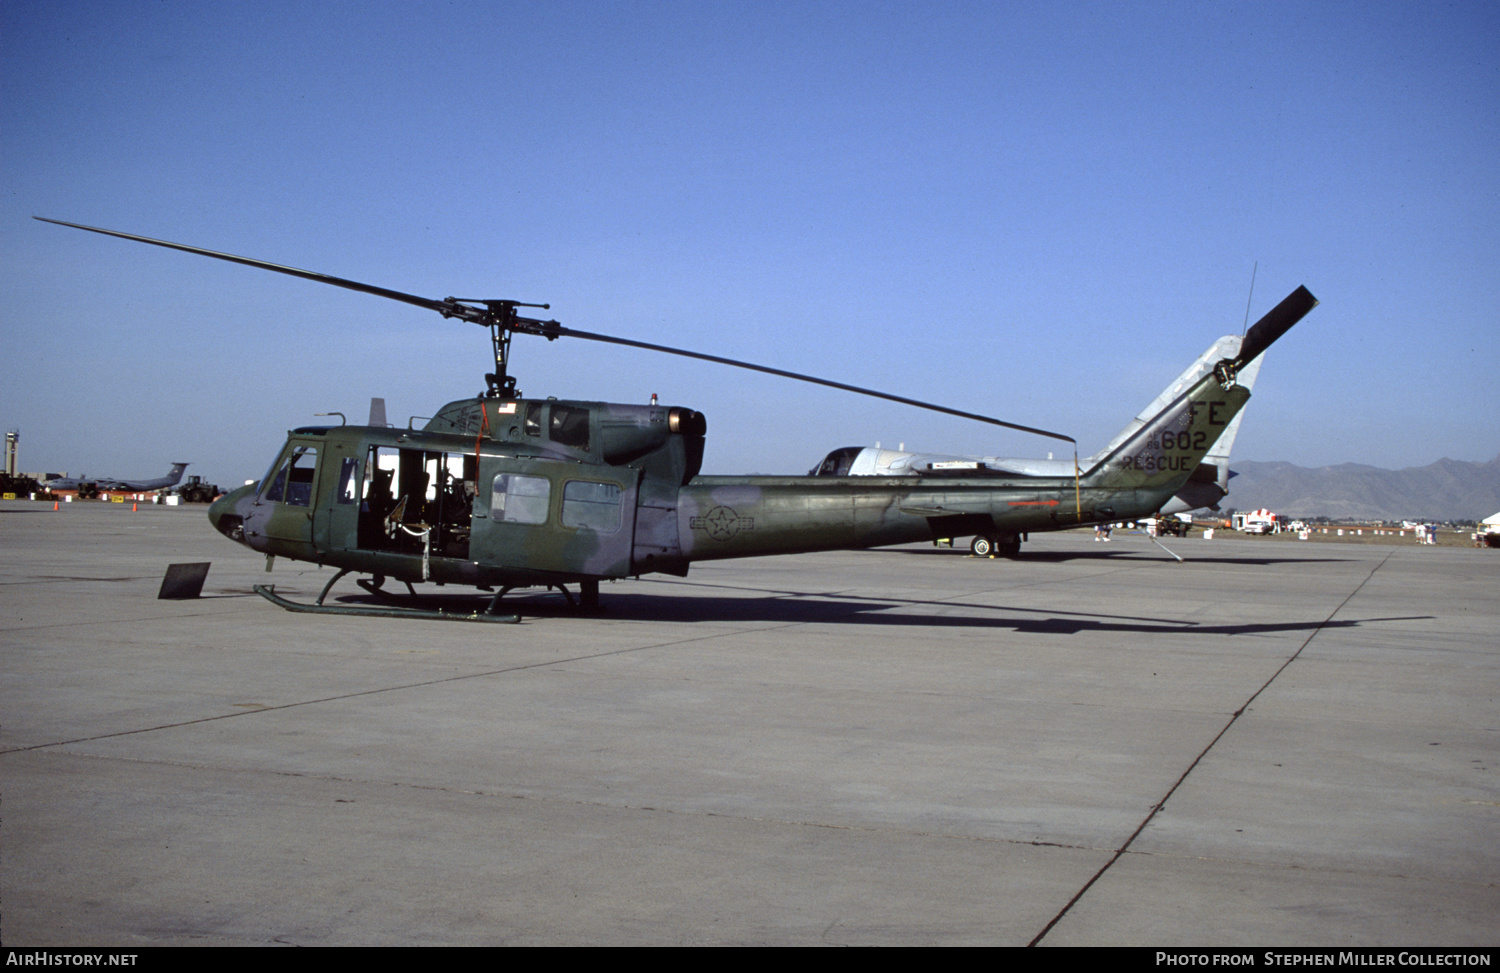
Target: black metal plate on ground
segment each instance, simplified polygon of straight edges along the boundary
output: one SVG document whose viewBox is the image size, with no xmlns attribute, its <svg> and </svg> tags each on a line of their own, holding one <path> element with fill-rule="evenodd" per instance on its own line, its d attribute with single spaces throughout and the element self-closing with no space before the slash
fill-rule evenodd
<svg viewBox="0 0 1500 973">
<path fill-rule="evenodd" d="M 172 600 L 195 599 L 200 596 L 211 562 L 169 564 L 158 595 L 159 600 L 167 599 Z"/>
</svg>

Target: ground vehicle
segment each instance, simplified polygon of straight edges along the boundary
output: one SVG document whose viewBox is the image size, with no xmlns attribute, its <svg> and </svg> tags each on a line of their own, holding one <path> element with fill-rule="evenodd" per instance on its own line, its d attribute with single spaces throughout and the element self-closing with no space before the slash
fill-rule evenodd
<svg viewBox="0 0 1500 973">
<path fill-rule="evenodd" d="M 1278 515 L 1266 509 L 1261 509 L 1255 511 L 1235 513 L 1231 519 L 1231 527 L 1235 530 L 1246 533 L 1259 534 L 1279 533 L 1281 526 Z"/>
</svg>

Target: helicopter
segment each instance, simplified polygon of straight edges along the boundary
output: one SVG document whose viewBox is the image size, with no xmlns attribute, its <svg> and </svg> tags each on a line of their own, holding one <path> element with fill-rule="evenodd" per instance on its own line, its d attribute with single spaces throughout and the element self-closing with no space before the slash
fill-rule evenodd
<svg viewBox="0 0 1500 973">
<path fill-rule="evenodd" d="M 556 589 L 585 607 L 598 607 L 600 582 L 657 573 L 685 577 L 692 563 L 705 560 L 878 547 L 961 536 L 980 537 L 1003 556 L 1014 557 L 1028 534 L 1140 518 L 1156 513 L 1195 476 L 1218 476 L 1206 458 L 1250 397 L 1236 377 L 1319 302 L 1302 286 L 1247 330 L 1236 351 L 1220 359 L 1082 469 L 1070 436 L 892 394 L 733 359 L 577 329 L 519 313 L 551 305 L 487 299 L 428 298 L 293 267 L 112 230 L 35 216 L 39 220 L 281 273 L 421 307 L 489 329 L 496 366 L 479 394 L 444 404 L 421 429 L 331 424 L 295 427 L 263 477 L 215 500 L 207 516 L 221 534 L 266 556 L 269 571 L 276 556 L 339 569 L 312 604 L 293 602 L 258 584 L 255 591 L 288 610 L 492 621 L 516 621 L 498 611 L 503 596 L 519 588 Z M 596 341 L 713 362 L 861 394 L 1071 443 L 1075 454 L 1072 471 L 1030 475 L 963 463 L 910 476 L 704 476 L 707 417 L 689 407 L 524 397 L 508 371 L 511 340 L 515 334 Z M 353 572 L 363 588 L 383 597 L 387 579 L 401 581 L 415 600 L 414 582 L 469 586 L 493 593 L 484 609 L 463 614 L 419 608 L 324 604 L 336 581 Z"/>
</svg>

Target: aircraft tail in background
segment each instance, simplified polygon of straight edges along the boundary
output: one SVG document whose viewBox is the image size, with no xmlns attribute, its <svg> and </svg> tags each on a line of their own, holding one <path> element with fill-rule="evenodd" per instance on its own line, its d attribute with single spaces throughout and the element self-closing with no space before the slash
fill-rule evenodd
<svg viewBox="0 0 1500 973">
<path fill-rule="evenodd" d="M 1244 336 L 1225 336 L 1218 339 L 1129 422 L 1100 451 L 1078 462 L 1081 471 L 1092 471 L 1173 406 L 1175 402 L 1206 377 L 1218 373 L 1222 385 L 1227 381 L 1249 393 L 1262 365 L 1264 351 L 1318 303 L 1305 288 L 1299 288 L 1258 321 Z M 847 447 L 831 452 L 812 473 L 819 475 L 931 476 L 946 475 L 1073 477 L 1075 472 L 1072 457 L 1039 459 L 918 453 L 874 447 Z M 1218 502 L 1227 494 L 1230 476 L 1229 458 L 1243 415 L 1240 405 L 1226 425 L 1201 431 L 1218 433 L 1216 440 L 1182 486 L 1160 511 L 1169 514 L 1203 508 L 1217 509 Z"/>
</svg>

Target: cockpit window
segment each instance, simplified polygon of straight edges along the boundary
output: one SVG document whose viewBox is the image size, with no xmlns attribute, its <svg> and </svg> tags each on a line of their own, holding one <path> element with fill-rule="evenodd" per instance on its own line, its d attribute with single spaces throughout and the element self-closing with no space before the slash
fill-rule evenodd
<svg viewBox="0 0 1500 973">
<path fill-rule="evenodd" d="M 342 460 L 337 503 L 349 505 L 359 502 L 359 461 L 351 457 L 346 457 Z"/>
<path fill-rule="evenodd" d="M 848 476 L 854 460 L 863 448 L 855 446 L 838 449 L 828 454 L 819 466 L 812 471 L 813 475 L 822 476 Z"/>
<path fill-rule="evenodd" d="M 316 465 L 316 448 L 311 446 L 296 446 L 282 461 L 275 472 L 268 480 L 268 485 L 263 495 L 263 500 L 297 506 L 309 506 L 312 498 L 312 486 Z"/>
</svg>

